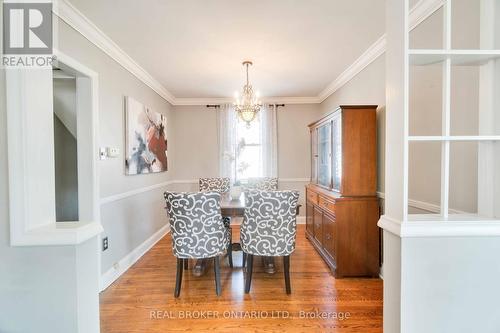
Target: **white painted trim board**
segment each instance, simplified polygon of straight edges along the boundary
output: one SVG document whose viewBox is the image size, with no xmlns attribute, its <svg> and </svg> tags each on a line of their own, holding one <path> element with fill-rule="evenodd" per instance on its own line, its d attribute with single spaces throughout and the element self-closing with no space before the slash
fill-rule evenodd
<svg viewBox="0 0 500 333">
<path fill-rule="evenodd" d="M 177 98 L 149 73 L 135 61 L 110 38 L 67 0 L 55 0 L 52 12 L 109 56 L 119 64 L 158 94 L 172 105 L 198 105 L 215 104 L 232 102 L 232 98 Z M 316 96 L 294 97 L 265 97 L 266 102 L 290 104 L 319 104 L 352 79 L 385 52 L 386 46 L 386 38 L 385 34 L 376 41 L 323 90 Z M 410 11 L 410 30 L 414 28 L 442 6 L 445 0 L 420 0 Z"/>
<path fill-rule="evenodd" d="M 146 253 L 159 241 L 170 231 L 170 225 L 166 224 L 135 249 L 123 258 L 116 264 L 103 274 L 101 275 L 100 284 L 100 292 L 106 289 L 124 273 Z"/>
</svg>

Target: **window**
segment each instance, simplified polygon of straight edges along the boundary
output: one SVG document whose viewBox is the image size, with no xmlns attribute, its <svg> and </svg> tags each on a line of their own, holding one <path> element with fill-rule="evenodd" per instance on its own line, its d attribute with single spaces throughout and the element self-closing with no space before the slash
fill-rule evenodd
<svg viewBox="0 0 500 333">
<path fill-rule="evenodd" d="M 251 122 L 250 125 L 238 118 L 236 128 L 236 144 L 235 161 L 234 166 L 235 170 L 234 172 L 236 181 L 243 180 L 253 177 L 263 177 L 262 148 L 262 139 L 260 134 L 261 130 L 261 119 L 260 114 Z"/>
<path fill-rule="evenodd" d="M 233 182 L 240 181 L 245 182 L 248 178 L 259 177 L 277 177 L 277 115 L 275 106 L 269 107 L 263 106 L 261 110 L 253 121 L 248 125 L 238 117 L 234 109 L 231 105 L 224 105 L 219 108 L 218 113 L 219 155 L 219 175 L 222 177 L 227 177 L 231 178 Z"/>
</svg>

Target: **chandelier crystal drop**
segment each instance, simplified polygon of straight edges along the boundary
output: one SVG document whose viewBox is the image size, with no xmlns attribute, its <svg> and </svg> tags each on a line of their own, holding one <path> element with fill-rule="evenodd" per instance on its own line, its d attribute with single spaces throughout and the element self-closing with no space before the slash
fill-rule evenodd
<svg viewBox="0 0 500 333">
<path fill-rule="evenodd" d="M 254 120 L 262 105 L 258 99 L 258 95 L 254 93 L 253 89 L 249 82 L 248 70 L 249 66 L 253 64 L 251 61 L 245 61 L 241 64 L 246 67 L 246 83 L 243 88 L 241 97 L 237 94 L 235 103 L 234 104 L 235 109 L 240 118 L 247 123 L 248 127 L 253 120 Z"/>
</svg>

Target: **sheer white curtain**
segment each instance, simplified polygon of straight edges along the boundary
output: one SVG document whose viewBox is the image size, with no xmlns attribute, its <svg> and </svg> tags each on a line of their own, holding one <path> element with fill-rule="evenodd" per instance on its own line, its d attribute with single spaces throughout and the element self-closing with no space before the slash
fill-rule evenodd
<svg viewBox="0 0 500 333">
<path fill-rule="evenodd" d="M 255 149 L 255 145 L 241 146 L 242 142 L 250 143 L 244 139 L 249 133 L 246 129 L 242 130 L 246 125 L 237 124 L 242 121 L 238 117 L 232 105 L 222 105 L 218 110 L 218 130 L 219 152 L 219 173 L 221 177 L 229 177 L 232 183 L 238 178 L 245 178 L 247 173 L 237 170 L 241 169 L 241 164 L 255 164 L 248 169 L 259 170 L 259 174 L 251 174 L 252 177 L 277 177 L 278 164 L 277 161 L 277 114 L 275 106 L 267 107 L 263 107 L 258 115 L 259 119 L 251 123 L 251 126 L 259 126 L 254 130 L 259 134 L 260 150 L 260 156 L 248 155 L 247 153 Z M 250 159 L 249 156 L 255 156 Z M 238 169 L 236 163 L 236 162 L 238 162 Z M 238 151 L 239 156 L 236 155 Z"/>
<path fill-rule="evenodd" d="M 262 107 L 261 113 L 261 128 L 260 130 L 261 134 L 262 150 L 261 152 L 262 156 L 261 160 L 263 164 L 262 168 L 263 172 L 263 177 L 278 177 L 278 165 L 277 158 L 278 154 L 277 137 L 277 110 L 276 105 Z"/>
<path fill-rule="evenodd" d="M 233 184 L 235 179 L 235 164 L 236 138 L 237 140 L 236 132 L 237 116 L 233 106 L 229 104 L 221 105 L 217 112 L 218 124 L 218 133 L 219 155 L 219 171 L 220 177 L 229 177 L 231 180 L 231 184 Z"/>
</svg>

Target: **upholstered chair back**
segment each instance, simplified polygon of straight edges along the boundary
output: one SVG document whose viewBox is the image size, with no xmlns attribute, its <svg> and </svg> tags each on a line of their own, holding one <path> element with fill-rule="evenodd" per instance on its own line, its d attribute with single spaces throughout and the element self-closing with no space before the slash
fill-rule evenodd
<svg viewBox="0 0 500 333">
<path fill-rule="evenodd" d="M 278 190 L 278 178 L 264 177 L 260 177 L 256 178 L 249 178 L 247 183 L 245 187 L 249 190 L 253 189 L 257 190 L 268 191 L 274 191 Z"/>
<path fill-rule="evenodd" d="M 229 234 L 223 223 L 221 214 L 220 205 L 221 197 L 220 193 L 214 192 L 182 193 L 165 192 L 164 195 L 170 222 L 173 245 L 173 253 L 177 258 L 187 259 L 191 258 L 198 259 L 214 257 L 223 253 L 227 248 L 229 244 Z"/>
<path fill-rule="evenodd" d="M 218 192 L 222 194 L 229 192 L 230 188 L 230 178 L 200 178 L 199 181 L 199 190 L 202 191 L 213 191 Z"/>
<path fill-rule="evenodd" d="M 299 194 L 297 191 L 262 191 L 250 190 L 245 193 L 246 207 L 243 221 L 241 227 L 241 246 L 243 251 L 248 254 L 263 256 L 285 256 L 289 255 L 294 251 L 295 247 L 297 225 L 296 220 L 296 211 Z"/>
</svg>

